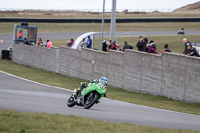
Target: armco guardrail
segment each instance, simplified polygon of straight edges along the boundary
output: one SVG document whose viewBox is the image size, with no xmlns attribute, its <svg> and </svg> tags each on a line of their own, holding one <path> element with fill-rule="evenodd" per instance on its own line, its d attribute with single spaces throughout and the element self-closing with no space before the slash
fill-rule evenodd
<svg viewBox="0 0 200 133">
<path fill-rule="evenodd" d="M 102 19 L 77 19 L 53 19 L 45 18 L 47 19 L 37 18 L 0 18 L 0 22 L 24 22 L 41 23 L 101 23 L 102 21 Z M 196 18 L 124 18 L 116 19 L 116 22 L 119 23 L 127 23 L 144 22 L 200 22 L 200 17 Z M 109 19 L 105 19 L 105 23 L 110 23 L 111 20 Z"/>
</svg>

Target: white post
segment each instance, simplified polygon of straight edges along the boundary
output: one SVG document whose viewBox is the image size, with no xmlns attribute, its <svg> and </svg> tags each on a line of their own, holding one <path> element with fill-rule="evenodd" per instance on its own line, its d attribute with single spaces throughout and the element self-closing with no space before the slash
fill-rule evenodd
<svg viewBox="0 0 200 133">
<path fill-rule="evenodd" d="M 101 45 L 101 49 L 102 51 L 102 47 L 103 37 L 104 27 L 104 23 L 105 9 L 105 0 L 103 0 L 103 6 L 102 19 L 102 28 L 101 39 L 101 43 L 100 41 Z"/>
<path fill-rule="evenodd" d="M 113 0 L 112 5 L 112 12 L 111 21 L 110 34 L 110 40 L 114 41 L 115 37 L 115 29 L 116 15 L 116 0 Z"/>
</svg>

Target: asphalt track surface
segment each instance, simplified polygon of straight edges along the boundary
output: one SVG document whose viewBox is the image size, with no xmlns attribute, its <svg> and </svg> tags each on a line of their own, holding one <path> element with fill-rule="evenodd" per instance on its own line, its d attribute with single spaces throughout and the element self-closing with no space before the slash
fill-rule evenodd
<svg viewBox="0 0 200 133">
<path fill-rule="evenodd" d="M 134 37 L 142 35 L 145 36 L 162 36 L 177 35 L 177 31 L 122 31 L 120 32 L 116 32 L 116 37 Z M 53 40 L 65 39 L 76 38 L 85 32 L 52 32 L 50 33 L 38 33 L 38 34 L 37 38 L 42 37 L 45 41 L 48 37 L 48 39 Z M 0 51 L 3 50 L 4 50 L 13 45 L 13 34 L 0 34 L 0 39 L 3 39 L 4 43 L 2 44 L 0 44 Z M 200 31 L 186 31 L 186 35 L 200 35 Z M 105 37 L 109 37 L 109 32 L 105 32 L 104 35 Z M 66 46 L 67 44 L 67 39 L 66 41 Z"/>
<path fill-rule="evenodd" d="M 195 115 L 171 111 L 138 105 L 123 102 L 104 98 L 101 99 L 101 103 L 95 105 L 90 109 L 85 109 L 81 107 L 76 106 L 71 108 L 67 107 L 66 102 L 69 97 L 72 93 L 71 91 L 62 88 L 50 86 L 27 80 L 4 72 L 0 71 L 0 109 L 14 110 L 24 112 L 31 112 L 48 113 L 52 114 L 57 113 L 64 115 L 73 115 L 86 118 L 92 118 L 107 121 L 125 123 L 123 122 L 132 123 L 138 125 L 152 126 L 166 128 L 179 129 L 200 130 L 200 115 Z M 109 89 L 108 94 L 109 96 Z"/>
</svg>

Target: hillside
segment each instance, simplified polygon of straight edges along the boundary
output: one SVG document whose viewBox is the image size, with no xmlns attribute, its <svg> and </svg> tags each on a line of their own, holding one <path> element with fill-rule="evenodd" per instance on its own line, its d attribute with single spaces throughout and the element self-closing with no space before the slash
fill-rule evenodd
<svg viewBox="0 0 200 133">
<path fill-rule="evenodd" d="M 177 9 L 172 12 L 181 13 L 191 13 L 189 12 L 194 13 L 200 13 L 200 2 L 195 2 L 197 3 L 187 5 Z"/>
</svg>

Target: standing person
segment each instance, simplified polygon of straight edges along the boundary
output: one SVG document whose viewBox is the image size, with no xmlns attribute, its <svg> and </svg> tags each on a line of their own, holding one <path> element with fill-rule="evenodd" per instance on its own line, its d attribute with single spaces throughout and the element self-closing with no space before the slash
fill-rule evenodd
<svg viewBox="0 0 200 133">
<path fill-rule="evenodd" d="M 22 31 L 20 30 L 17 35 L 17 38 L 20 39 L 22 38 Z"/>
<path fill-rule="evenodd" d="M 150 43 L 150 44 L 156 51 L 156 46 L 153 40 L 151 40 Z"/>
<path fill-rule="evenodd" d="M 168 46 L 168 44 L 165 44 L 164 47 L 164 49 L 162 53 L 167 52 L 171 52 L 171 51 Z"/>
<path fill-rule="evenodd" d="M 145 37 L 144 39 L 144 43 L 143 50 L 144 52 L 148 52 L 147 46 L 148 42 L 148 38 Z"/>
<path fill-rule="evenodd" d="M 86 46 L 87 48 L 91 48 L 92 44 L 92 41 L 89 35 L 88 38 Z"/>
<path fill-rule="evenodd" d="M 127 42 L 128 41 L 123 42 L 126 44 L 123 46 L 123 51 L 122 49 L 123 53 L 125 49 L 133 49 L 133 46 L 129 45 Z"/>
<path fill-rule="evenodd" d="M 149 53 L 158 54 L 156 50 L 149 44 L 147 44 L 148 52 Z"/>
<path fill-rule="evenodd" d="M 47 48 L 51 48 L 52 47 L 52 43 L 48 38 L 47 43 Z"/>
<path fill-rule="evenodd" d="M 86 47 L 86 43 L 87 43 L 85 40 L 85 38 L 82 39 L 81 47 Z"/>
<path fill-rule="evenodd" d="M 199 53 L 196 51 L 196 48 L 192 47 L 192 44 L 189 44 L 186 52 L 185 55 L 192 56 L 200 57 Z"/>
<path fill-rule="evenodd" d="M 102 51 L 103 51 L 107 52 L 108 50 L 109 43 L 105 40 L 103 42 Z"/>
<path fill-rule="evenodd" d="M 138 51 L 143 51 L 144 43 L 143 36 L 139 36 L 139 42 L 138 40 L 136 47 L 137 45 Z"/>
<path fill-rule="evenodd" d="M 189 44 L 192 44 L 186 39 L 188 38 L 184 38 L 183 40 L 184 46 L 185 44 L 185 49 L 183 53 L 184 54 L 186 54 L 187 50 Z"/>
</svg>

